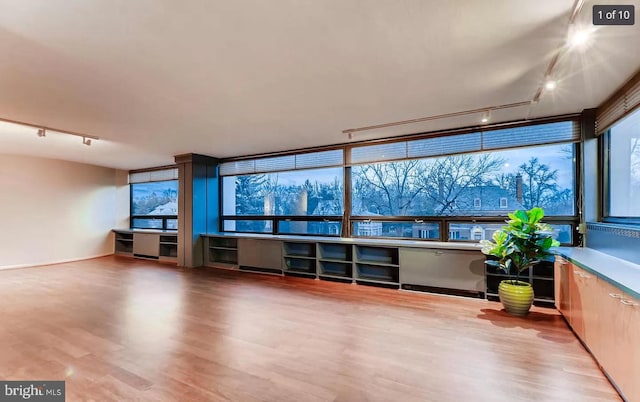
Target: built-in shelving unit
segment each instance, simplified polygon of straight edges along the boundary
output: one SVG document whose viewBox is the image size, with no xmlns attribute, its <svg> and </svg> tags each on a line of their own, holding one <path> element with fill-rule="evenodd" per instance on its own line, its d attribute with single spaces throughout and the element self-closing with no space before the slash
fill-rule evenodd
<svg viewBox="0 0 640 402">
<path fill-rule="evenodd" d="M 237 239 L 233 238 L 214 237 L 210 237 L 208 243 L 208 260 L 210 264 L 226 267 L 236 267 L 238 263 L 238 248 Z"/>
<path fill-rule="evenodd" d="M 398 248 L 355 245 L 355 279 L 358 283 L 396 286 L 400 286 L 399 277 L 399 252 Z"/>
<path fill-rule="evenodd" d="M 318 243 L 318 274 L 321 279 L 348 281 L 352 281 L 353 275 L 353 246 L 350 244 L 324 243 Z"/>
<path fill-rule="evenodd" d="M 283 242 L 283 269 L 285 274 L 301 276 L 316 277 L 316 246 L 315 242 Z"/>
<path fill-rule="evenodd" d="M 534 304 L 541 306 L 554 307 L 555 302 L 554 291 L 554 270 L 552 262 L 541 262 L 533 267 L 533 269 L 527 269 L 520 274 L 519 279 L 532 284 L 534 295 Z M 498 291 L 498 287 L 501 281 L 510 277 L 493 266 L 485 264 L 486 270 L 486 297 L 490 300 L 499 300 Z"/>
<path fill-rule="evenodd" d="M 484 256 L 476 245 L 460 244 L 455 247 L 448 243 L 400 241 L 372 241 L 368 239 L 351 239 L 287 235 L 281 236 L 222 234 L 204 234 L 205 266 L 238 269 L 243 271 L 335 281 L 365 285 L 454 294 L 477 297 L 484 297 L 485 283 Z"/>
<path fill-rule="evenodd" d="M 178 233 L 173 231 L 136 230 L 128 229 L 115 229 L 115 254 L 144 259 L 154 260 L 171 263 L 177 263 L 178 247 Z"/>
<path fill-rule="evenodd" d="M 115 253 L 122 255 L 133 256 L 133 233 L 115 232 Z"/>
<path fill-rule="evenodd" d="M 163 235 L 160 235 L 159 242 L 159 259 L 162 261 L 173 262 L 177 262 L 178 244 L 178 239 L 177 234 L 167 234 Z"/>
</svg>

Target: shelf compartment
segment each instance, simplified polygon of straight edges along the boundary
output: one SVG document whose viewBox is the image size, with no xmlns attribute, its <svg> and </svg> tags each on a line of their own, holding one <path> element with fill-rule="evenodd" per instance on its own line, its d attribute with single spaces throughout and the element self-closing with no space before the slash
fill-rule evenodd
<svg viewBox="0 0 640 402">
<path fill-rule="evenodd" d="M 177 235 L 161 235 L 159 239 L 160 244 L 176 244 L 177 246 Z"/>
<path fill-rule="evenodd" d="M 118 239 L 116 240 L 115 249 L 116 253 L 123 253 L 132 254 L 133 252 L 133 240 L 123 239 L 124 240 Z"/>
<path fill-rule="evenodd" d="M 382 265 L 358 263 L 356 265 L 356 280 L 371 281 L 394 284 L 399 284 L 399 269 L 396 267 Z"/>
<path fill-rule="evenodd" d="M 162 257 L 168 257 L 177 258 L 177 245 L 172 243 L 160 243 L 160 248 L 159 255 Z"/>
<path fill-rule="evenodd" d="M 319 258 L 329 260 L 352 261 L 352 245 L 348 244 L 321 243 L 320 243 L 318 245 L 319 254 Z"/>
<path fill-rule="evenodd" d="M 238 263 L 238 259 L 237 250 L 229 249 L 209 249 L 209 261 L 213 263 L 221 263 L 235 265 Z"/>
<path fill-rule="evenodd" d="M 358 245 L 356 248 L 356 261 L 367 264 L 380 265 L 398 266 L 399 256 L 398 248 L 363 246 Z"/>
<path fill-rule="evenodd" d="M 554 278 L 554 265 L 550 262 L 545 261 L 540 263 L 533 266 L 533 272 L 532 274 L 535 279 L 537 277 L 542 278 Z"/>
<path fill-rule="evenodd" d="M 547 300 L 554 301 L 555 297 L 555 291 L 554 282 L 545 278 L 546 279 L 539 279 L 534 277 L 533 280 L 534 297 L 538 299 L 543 299 Z"/>
<path fill-rule="evenodd" d="M 553 264 L 546 262 L 542 262 L 533 266 L 533 277 L 546 278 L 553 278 Z M 488 274 L 507 275 L 501 270 L 495 266 L 486 264 L 486 273 Z M 523 278 L 528 278 L 530 275 L 530 269 L 525 269 L 527 270 L 522 271 L 519 276 Z"/>
<path fill-rule="evenodd" d="M 320 260 L 320 270 L 318 274 L 332 277 L 351 278 L 352 276 L 352 262 L 346 262 L 326 261 Z"/>
<path fill-rule="evenodd" d="M 128 241 L 133 241 L 133 233 L 122 233 L 116 232 L 115 238 L 117 239 L 115 240 Z"/>
<path fill-rule="evenodd" d="M 237 239 L 233 238 L 211 237 L 209 237 L 209 246 L 212 247 L 220 247 L 232 249 L 237 249 Z"/>
<path fill-rule="evenodd" d="M 311 257 L 315 257 L 316 251 L 315 243 L 305 243 L 295 242 L 297 243 L 289 242 L 284 242 L 284 254 L 290 256 Z"/>
<path fill-rule="evenodd" d="M 299 272 L 311 274 L 315 274 L 316 270 L 316 266 L 315 259 L 304 258 L 288 257 L 284 257 L 285 265 L 285 270 L 288 272 Z"/>
</svg>

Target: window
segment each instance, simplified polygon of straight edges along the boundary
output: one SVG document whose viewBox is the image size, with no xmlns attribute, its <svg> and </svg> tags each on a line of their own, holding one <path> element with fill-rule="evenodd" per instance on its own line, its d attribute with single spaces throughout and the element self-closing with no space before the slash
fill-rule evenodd
<svg viewBox="0 0 640 402">
<path fill-rule="evenodd" d="M 490 240 L 496 230 L 498 230 L 505 226 L 504 223 L 478 222 L 460 223 L 456 222 L 449 225 L 449 240 L 462 241 L 469 241 Z M 553 231 L 552 237 L 564 244 L 571 244 L 573 240 L 572 237 L 572 225 L 568 224 L 551 224 Z"/>
<path fill-rule="evenodd" d="M 575 216 L 575 160 L 573 144 L 556 144 L 507 150 L 365 164 L 352 167 L 352 215 L 358 217 L 366 216 L 372 219 L 394 216 L 506 216 L 506 209 L 528 209 L 538 206 L 544 208 L 547 216 Z"/>
<path fill-rule="evenodd" d="M 342 168 L 327 168 L 319 169 L 234 176 L 227 176 L 223 178 L 223 211 L 225 216 L 341 216 L 343 211 L 343 199 Z"/>
<path fill-rule="evenodd" d="M 343 151 L 340 149 L 320 152 L 264 158 L 247 161 L 226 162 L 221 165 L 223 227 L 223 231 L 339 236 L 342 232 L 342 218 L 344 207 L 343 167 L 312 167 L 327 164 L 343 164 Z"/>
<path fill-rule="evenodd" d="M 435 222 L 431 222 L 381 221 L 364 220 L 366 221 L 353 221 L 352 231 L 353 237 L 378 237 L 401 238 L 411 238 L 437 240 L 439 239 L 439 223 Z"/>
<path fill-rule="evenodd" d="M 496 130 L 491 132 L 463 134 L 464 142 L 459 138 L 438 137 L 404 142 L 403 146 L 383 144 L 369 146 L 357 146 L 354 150 L 357 156 L 351 169 L 351 211 L 353 236 L 366 236 L 365 232 L 377 233 L 371 237 L 412 238 L 423 238 L 434 240 L 451 240 L 478 241 L 490 237 L 491 231 L 487 232 L 484 227 L 474 227 L 473 222 L 476 218 L 491 217 L 506 217 L 511 210 L 538 207 L 545 208 L 546 220 L 568 225 L 561 239 L 566 245 L 574 240 L 571 231 L 577 221 L 575 185 L 576 145 L 572 142 L 526 146 L 499 150 L 499 146 L 518 146 L 522 135 L 530 142 L 539 134 L 541 140 L 552 142 L 554 130 L 564 131 L 562 138 L 575 139 L 575 126 L 570 121 L 544 125 L 521 128 Z M 469 217 L 468 226 L 450 225 L 443 238 L 439 229 L 431 231 L 424 238 L 419 230 L 412 231 L 413 221 L 420 219 L 429 220 L 441 226 L 451 219 L 459 220 L 463 217 Z M 370 228 L 378 223 L 378 230 L 368 229 L 360 222 L 365 220 Z M 461 150 L 465 152 L 442 155 L 438 152 L 455 152 Z M 375 160 L 375 154 L 383 156 L 384 161 Z M 497 148 L 491 151 L 482 151 L 483 148 Z M 411 156 L 431 155 L 426 157 Z"/>
<path fill-rule="evenodd" d="M 606 216 L 620 218 L 640 218 L 640 108 L 633 113 L 613 126 L 606 135 L 606 149 L 608 156 L 608 187 L 607 191 L 608 199 L 608 209 Z"/>
<path fill-rule="evenodd" d="M 130 226 L 134 228 L 172 230 L 177 230 L 177 215 L 178 207 L 177 203 L 178 191 L 177 169 L 163 169 L 163 170 L 130 174 L 130 186 L 131 196 L 130 203 L 131 213 Z M 166 178 L 173 178 L 167 181 Z"/>
<path fill-rule="evenodd" d="M 576 143 L 579 139 L 580 127 L 576 121 L 568 120 L 448 135 L 374 143 L 359 143 L 325 151 L 226 161 L 220 165 L 222 201 L 222 230 L 227 231 L 266 233 L 340 235 L 347 232 L 353 237 L 479 241 L 489 233 L 483 225 L 473 225 L 477 221 L 502 222 L 511 210 L 544 207 L 549 222 L 569 226 L 568 240 L 577 221 L 575 187 Z M 343 187 L 345 175 L 350 183 L 348 188 Z M 350 202 L 350 208 L 345 210 L 345 196 Z"/>
</svg>

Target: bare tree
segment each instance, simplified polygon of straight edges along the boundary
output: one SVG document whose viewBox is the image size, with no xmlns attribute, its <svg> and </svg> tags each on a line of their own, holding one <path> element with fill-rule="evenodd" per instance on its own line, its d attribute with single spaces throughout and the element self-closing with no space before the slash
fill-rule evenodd
<svg viewBox="0 0 640 402">
<path fill-rule="evenodd" d="M 548 165 L 540 163 L 537 157 L 532 157 L 527 163 L 520 165 L 519 170 L 523 177 L 523 206 L 528 209 L 538 206 L 545 206 L 553 201 L 553 197 L 558 193 L 558 188 L 557 181 L 558 170 L 551 170 Z"/>
<path fill-rule="evenodd" d="M 488 175 L 500 169 L 505 161 L 488 153 L 478 155 L 456 155 L 433 159 L 426 163 L 424 173 L 418 177 L 418 185 L 422 188 L 426 195 L 434 204 L 434 214 L 443 215 L 453 214 L 457 210 L 456 201 L 467 188 L 483 185 L 487 180 Z"/>
<path fill-rule="evenodd" d="M 418 159 L 398 162 L 379 163 L 353 167 L 354 186 L 355 194 L 361 203 L 359 209 L 389 216 L 398 216 L 407 215 L 411 209 L 412 204 L 423 189 L 416 185 L 416 178 L 423 169 L 424 163 Z"/>
</svg>

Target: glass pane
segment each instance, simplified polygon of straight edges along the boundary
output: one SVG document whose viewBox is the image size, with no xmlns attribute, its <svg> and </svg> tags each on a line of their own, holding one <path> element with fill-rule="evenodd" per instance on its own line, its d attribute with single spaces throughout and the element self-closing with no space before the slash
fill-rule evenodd
<svg viewBox="0 0 640 402">
<path fill-rule="evenodd" d="M 342 167 L 334 168 L 313 169 L 285 172 L 223 177 L 223 215 L 252 216 L 266 215 L 331 216 L 341 216 L 343 212 L 343 172 Z"/>
<path fill-rule="evenodd" d="M 279 234 L 309 234 L 333 236 L 339 236 L 341 233 L 341 221 L 335 221 L 325 222 L 323 221 L 279 221 Z"/>
<path fill-rule="evenodd" d="M 131 184 L 131 215 L 177 215 L 178 180 L 172 180 L 170 181 L 139 183 Z"/>
<path fill-rule="evenodd" d="M 640 109 L 612 127 L 610 132 L 609 167 L 609 215 L 616 217 L 640 217 Z"/>
<path fill-rule="evenodd" d="M 497 230 L 502 228 L 505 225 L 501 223 L 473 223 L 453 223 L 449 225 L 449 230 L 448 239 L 451 241 L 455 241 L 459 240 L 464 241 L 470 241 L 491 240 L 493 233 Z M 572 244 L 572 226 L 567 224 L 554 225 L 551 225 L 554 231 L 553 238 L 564 244 Z"/>
<path fill-rule="evenodd" d="M 518 209 L 528 209 L 538 206 L 544 208 L 547 216 L 573 216 L 575 212 L 575 161 L 573 144 L 560 144 L 491 152 L 456 155 L 354 166 L 352 170 L 352 215 L 357 216 L 506 216 L 508 212 Z"/>
<path fill-rule="evenodd" d="M 176 219 L 167 219 L 166 222 L 166 229 L 171 230 L 177 230 L 178 228 L 178 220 Z"/>
<path fill-rule="evenodd" d="M 439 229 L 439 224 L 435 223 L 396 222 L 392 221 L 361 221 L 353 223 L 353 236 L 360 237 L 384 237 L 407 238 L 438 240 L 440 238 Z"/>
<path fill-rule="evenodd" d="M 360 147 L 354 147 L 351 152 L 351 163 L 360 163 L 374 161 L 382 161 L 387 160 L 402 159 L 407 157 L 407 141 L 401 142 L 394 142 L 383 144 L 359 146 Z"/>
<path fill-rule="evenodd" d="M 296 169 L 303 169 L 327 166 L 339 166 L 343 164 L 343 157 L 344 153 L 342 149 L 335 149 L 337 150 L 332 150 L 299 154 L 295 155 L 295 165 Z"/>
<path fill-rule="evenodd" d="M 271 220 L 224 220 L 223 225 L 223 231 L 238 232 L 266 233 L 272 233 L 272 229 L 273 223 Z"/>
<path fill-rule="evenodd" d="M 483 137 L 482 141 L 483 149 L 489 149 L 506 148 L 525 145 L 564 141 L 579 140 L 579 134 L 578 127 L 574 121 L 563 121 L 553 123 L 541 124 L 487 131 L 483 133 Z"/>
<path fill-rule="evenodd" d="M 482 137 L 481 133 L 471 133 L 467 134 L 430 138 L 420 140 L 408 141 L 408 147 L 409 157 L 411 158 L 444 155 L 452 153 L 457 153 L 477 151 L 482 149 L 481 141 Z"/>
<path fill-rule="evenodd" d="M 132 228 L 155 229 L 163 229 L 163 218 L 134 218 L 132 221 Z"/>
</svg>

